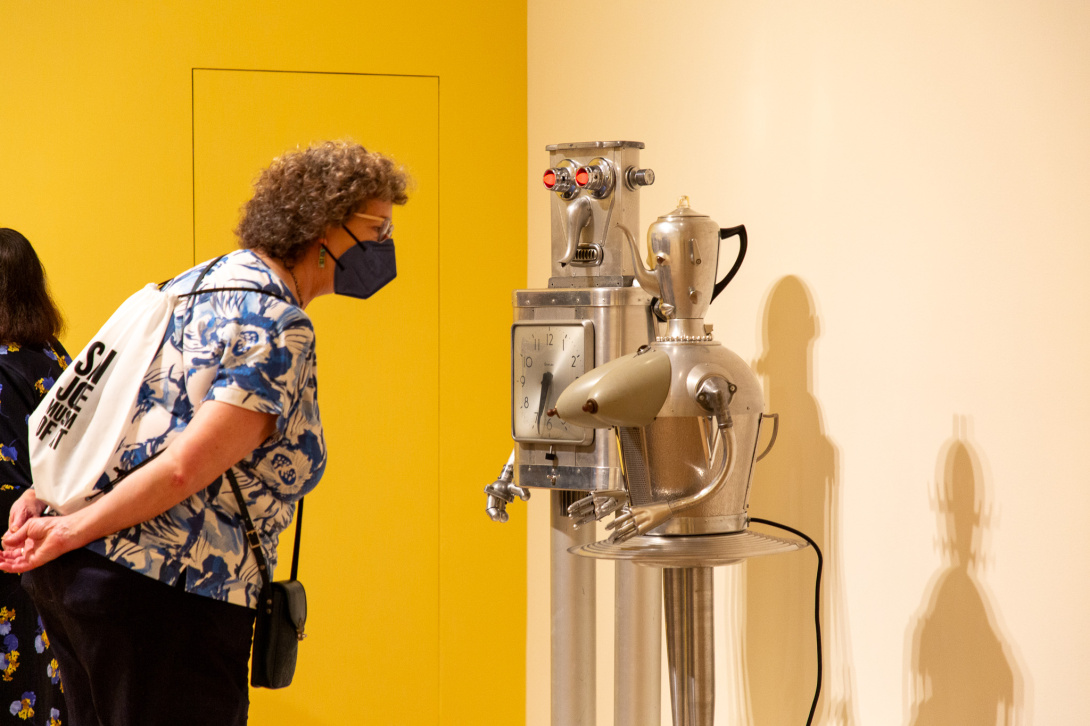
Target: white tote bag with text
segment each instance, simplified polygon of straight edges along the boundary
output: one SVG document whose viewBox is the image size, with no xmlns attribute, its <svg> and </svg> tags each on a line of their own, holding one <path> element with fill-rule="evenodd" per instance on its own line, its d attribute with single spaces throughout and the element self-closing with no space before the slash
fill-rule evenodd
<svg viewBox="0 0 1090 726">
<path fill-rule="evenodd" d="M 85 507 L 99 493 L 93 487 L 108 464 L 132 419 L 134 405 L 145 375 L 157 352 L 179 296 L 162 290 L 150 283 L 126 300 L 64 371 L 29 418 L 29 447 L 34 489 L 37 497 L 63 515 Z"/>
</svg>

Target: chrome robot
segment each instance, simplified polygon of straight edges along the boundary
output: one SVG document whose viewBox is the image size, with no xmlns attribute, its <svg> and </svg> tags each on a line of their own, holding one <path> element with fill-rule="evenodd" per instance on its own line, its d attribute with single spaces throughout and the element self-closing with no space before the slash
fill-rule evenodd
<svg viewBox="0 0 1090 726">
<path fill-rule="evenodd" d="M 738 271 L 748 245 L 744 227 L 722 229 L 707 216 L 694 211 L 683 196 L 676 209 L 653 222 L 647 233 L 653 269 L 644 268 L 634 239 L 628 238 L 637 283 L 657 299 L 654 309 L 665 329 L 654 341 L 594 369 L 568 385 L 548 414 L 570 425 L 613 431 L 621 453 L 625 487 L 623 495 L 593 493 L 571 505 L 570 514 L 582 525 L 615 513 L 607 528 L 613 532 L 605 541 L 572 547 L 573 552 L 589 557 L 626 560 L 661 568 L 674 726 L 712 726 L 714 719 L 714 679 L 712 566 L 736 563 L 748 557 L 798 549 L 804 543 L 748 531 L 747 502 L 760 433 L 764 419 L 763 397 L 757 377 L 742 359 L 713 339 L 712 328 L 703 321 L 709 305 Z M 738 235 L 740 239 L 738 258 L 724 279 L 715 281 L 720 240 Z"/>
<path fill-rule="evenodd" d="M 551 516 L 551 721 L 554 726 L 596 726 L 596 563 L 569 553 L 570 548 L 594 542 L 594 527 L 577 528 L 567 512 L 569 506 L 590 492 L 617 503 L 625 496 L 622 465 L 613 437 L 545 414 L 556 405 L 560 392 L 594 367 L 635 351 L 655 338 L 650 293 L 634 284 L 636 270 L 626 242 L 639 227 L 639 191 L 654 182 L 653 170 L 640 166 L 641 143 L 625 140 L 548 145 L 549 163 L 542 176 L 543 194 L 551 206 L 551 273 L 547 288 L 514 291 L 514 322 L 511 329 L 511 434 L 516 446 L 498 479 L 486 487 L 488 515 L 496 522 L 508 521 L 507 504 L 529 498 L 532 489 L 549 490 Z M 630 726 L 658 726 L 660 705 L 661 580 L 655 571 L 622 562 L 615 578 L 623 613 L 616 618 L 616 640 L 624 644 L 615 654 L 615 723 Z"/>
</svg>

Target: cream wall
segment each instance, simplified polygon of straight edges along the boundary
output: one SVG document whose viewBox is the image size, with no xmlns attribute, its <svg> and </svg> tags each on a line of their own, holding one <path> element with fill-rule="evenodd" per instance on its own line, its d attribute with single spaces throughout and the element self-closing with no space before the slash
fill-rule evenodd
<svg viewBox="0 0 1090 726">
<path fill-rule="evenodd" d="M 1084 618 L 1090 589 L 1081 559 L 1090 541 L 1085 523 L 1090 497 L 1082 445 L 1090 434 L 1090 390 L 1083 360 L 1090 354 L 1090 43 L 1090 6 L 1058 2 L 940 2 L 835 3 L 607 1 L 576 6 L 533 1 L 528 4 L 529 282 L 542 287 L 548 278 L 548 199 L 538 183 L 549 143 L 603 139 L 639 139 L 658 181 L 642 192 L 642 227 L 673 208 L 680 193 L 723 226 L 746 224 L 751 248 L 743 270 L 710 312 L 719 340 L 759 366 L 771 408 L 784 417 L 784 434 L 771 456 L 757 467 L 750 513 L 802 527 L 818 539 L 826 553 L 824 724 L 1007 723 L 1071 724 L 1084 721 L 1090 633 Z M 718 723 L 804 724 L 814 675 L 809 606 L 813 555 L 795 554 L 719 572 L 721 623 L 737 622 L 734 650 L 745 653 L 747 669 L 720 662 Z M 543 496 L 529 503 L 528 725 L 548 724 L 548 519 Z M 599 724 L 611 723 L 608 615 L 600 623 Z M 599 599 L 611 599 L 611 584 L 599 582 Z"/>
</svg>

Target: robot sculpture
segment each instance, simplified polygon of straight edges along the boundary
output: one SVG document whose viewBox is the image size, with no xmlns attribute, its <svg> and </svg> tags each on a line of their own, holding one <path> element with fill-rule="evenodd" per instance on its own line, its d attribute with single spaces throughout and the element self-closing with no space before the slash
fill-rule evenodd
<svg viewBox="0 0 1090 726">
<path fill-rule="evenodd" d="M 715 341 L 704 317 L 711 303 L 737 273 L 746 252 L 745 227 L 725 229 L 690 208 L 687 200 L 652 224 L 647 234 L 653 268 L 645 268 L 632 229 L 638 228 L 637 189 L 654 181 L 654 173 L 637 165 L 639 142 L 597 142 L 549 146 L 551 164 L 542 181 L 553 194 L 553 273 L 548 290 L 516 291 L 512 340 L 512 434 L 517 446 L 498 480 L 487 487 L 489 516 L 506 522 L 506 504 L 529 497 L 529 488 L 552 489 L 552 723 L 557 726 L 594 725 L 594 558 L 617 559 L 615 726 L 650 726 L 659 723 L 660 602 L 664 605 L 674 725 L 711 726 L 714 718 L 713 567 L 805 546 L 803 542 L 748 531 L 747 501 L 760 430 L 766 416 L 759 381 L 743 360 Z M 716 282 L 720 240 L 736 236 L 740 241 L 738 258 L 725 277 Z M 594 542 L 594 522 L 612 516 L 609 539 Z"/>
</svg>

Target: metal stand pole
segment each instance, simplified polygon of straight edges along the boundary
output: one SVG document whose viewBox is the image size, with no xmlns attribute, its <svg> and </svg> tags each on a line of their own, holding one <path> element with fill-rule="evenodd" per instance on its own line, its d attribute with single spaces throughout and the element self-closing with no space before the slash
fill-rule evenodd
<svg viewBox="0 0 1090 726">
<path fill-rule="evenodd" d="M 615 573 L 614 726 L 660 726 L 660 679 L 662 612 L 662 580 L 659 568 L 638 565 L 627 561 L 617 560 Z"/>
<path fill-rule="evenodd" d="M 714 726 L 714 697 L 713 586 L 712 567 L 702 568 L 668 568 L 663 570 L 663 579 L 668 659 L 674 726 Z"/>
<path fill-rule="evenodd" d="M 595 528 L 589 525 L 576 531 L 572 520 L 565 514 L 569 505 L 584 494 L 580 492 L 552 491 L 551 496 L 551 566 L 552 660 L 551 723 L 555 726 L 595 726 L 596 710 L 596 687 L 595 560 L 570 554 L 568 548 L 594 542 Z"/>
</svg>

